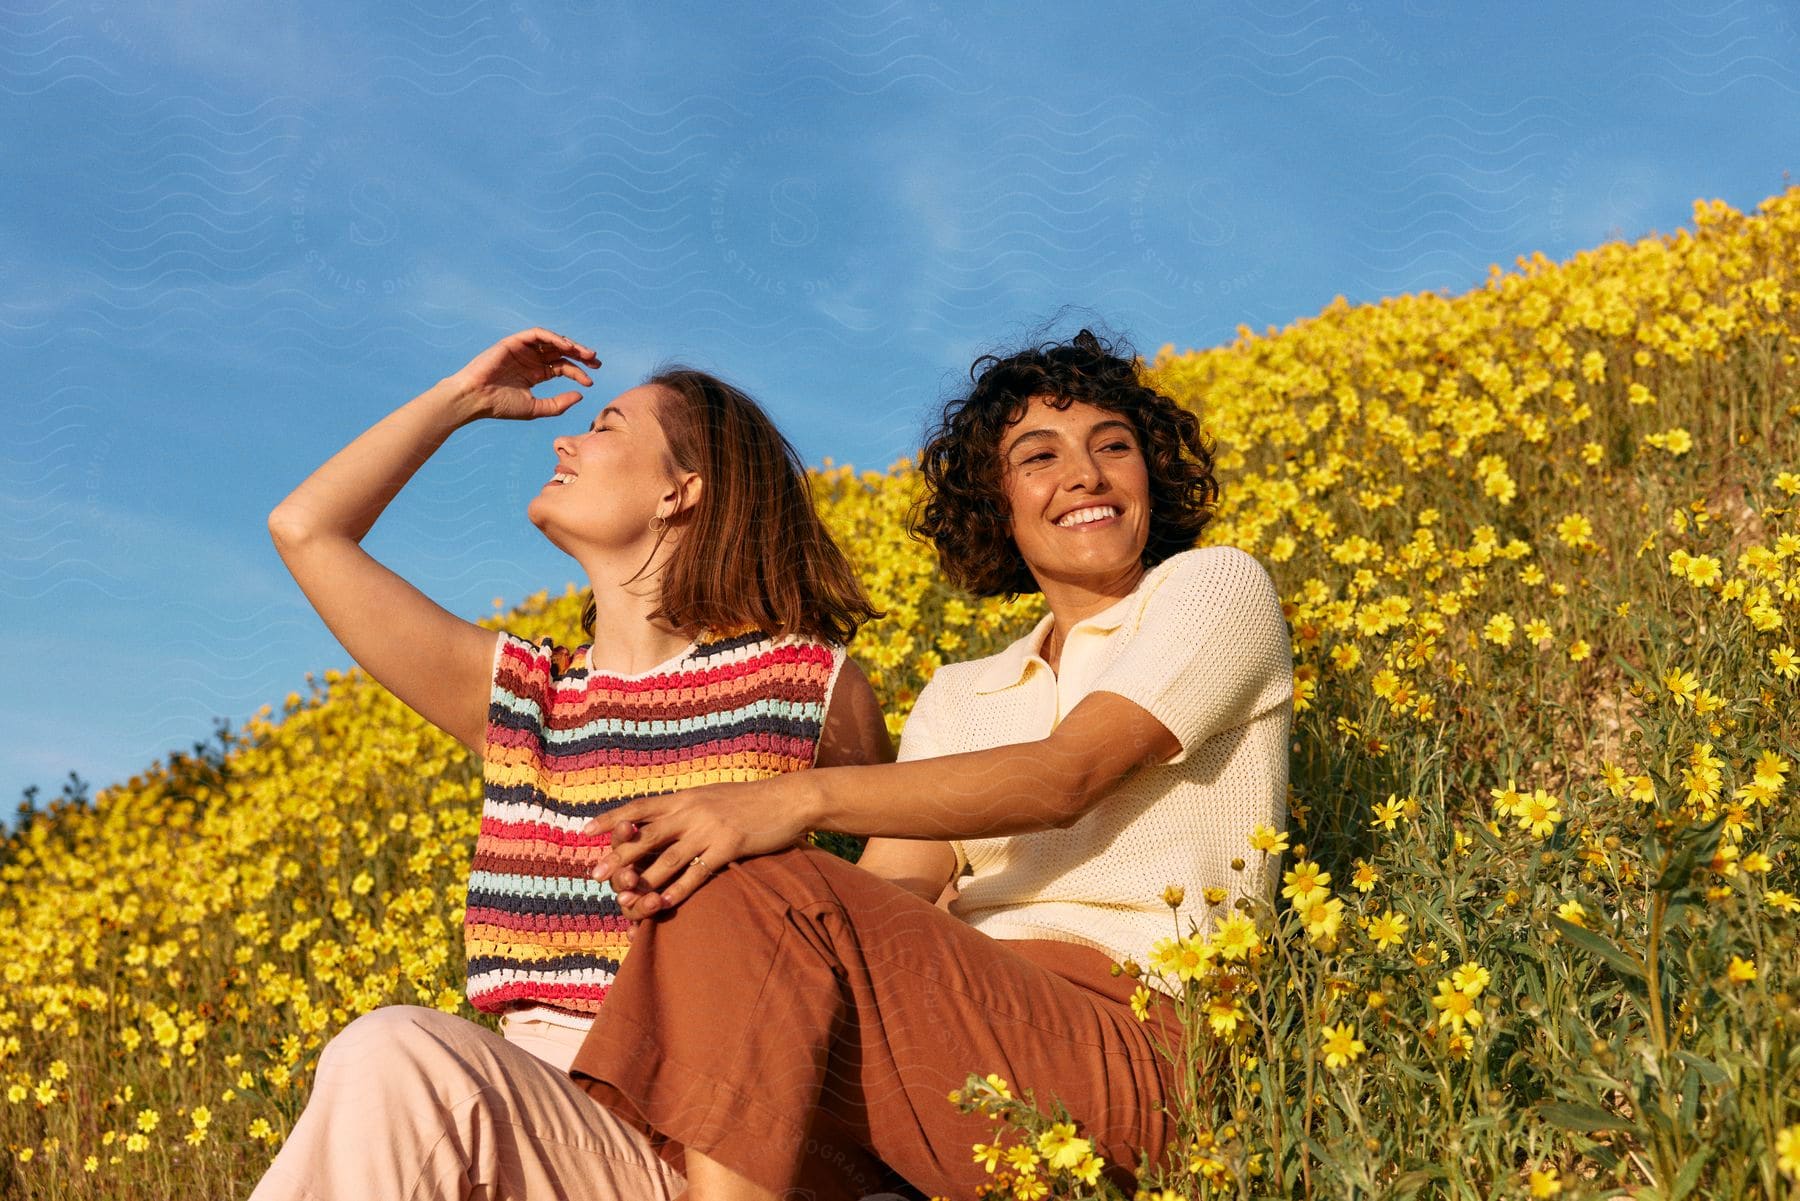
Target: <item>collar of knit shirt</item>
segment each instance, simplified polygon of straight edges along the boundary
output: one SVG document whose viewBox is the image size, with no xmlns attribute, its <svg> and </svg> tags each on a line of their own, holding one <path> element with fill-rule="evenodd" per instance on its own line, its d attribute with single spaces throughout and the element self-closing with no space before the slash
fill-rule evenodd
<svg viewBox="0 0 1800 1201">
<path fill-rule="evenodd" d="M 1050 670 L 1048 662 L 1039 652 L 1054 622 L 1054 614 L 1046 613 L 1028 633 L 999 652 L 984 663 L 974 688 L 976 694 L 985 695 L 1009 688 L 1023 681 L 1031 671 L 1039 668 Z M 1065 658 L 1070 642 L 1079 631 L 1110 633 L 1122 625 L 1131 612 L 1133 605 L 1155 573 L 1150 571 L 1142 577 L 1134 590 L 1099 612 L 1073 623 L 1059 652 L 1059 659 Z"/>
</svg>

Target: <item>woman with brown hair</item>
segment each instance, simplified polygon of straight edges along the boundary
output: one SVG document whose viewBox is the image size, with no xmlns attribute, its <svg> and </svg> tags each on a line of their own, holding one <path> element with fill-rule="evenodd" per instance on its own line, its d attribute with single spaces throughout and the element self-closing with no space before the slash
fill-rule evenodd
<svg viewBox="0 0 1800 1201">
<path fill-rule="evenodd" d="M 860 1168 L 878 1159 L 930 1194 L 969 1198 L 988 1176 L 971 1146 L 992 1136 L 988 1118 L 958 1113 L 945 1097 L 975 1071 L 1068 1105 L 1108 1176 L 1129 1190 L 1140 1152 L 1157 1161 L 1173 1133 L 1181 1072 L 1157 1047 L 1181 1045 L 1172 1000 L 1160 991 L 1135 1015 L 1133 980 L 1112 970 L 1170 932 L 1164 887 L 1223 897 L 1209 917 L 1272 883 L 1246 841 L 1256 824 L 1284 825 L 1293 680 L 1290 635 L 1273 582 L 1254 557 L 1228 546 L 1193 548 L 1218 492 L 1196 418 L 1140 381 L 1136 363 L 1084 330 L 1072 340 L 981 359 L 924 449 L 925 498 L 919 522 L 950 579 L 979 595 L 1042 591 L 1049 611 L 1033 630 L 994 656 L 940 668 L 916 700 L 896 764 L 845 766 L 633 800 L 598 822 L 613 838 L 596 875 L 617 887 L 625 913 L 646 918 L 608 1004 L 570 1066 L 575 1079 L 685 1174 L 693 1198 L 766 1201 L 796 1187 L 856 1197 Z M 794 841 L 806 829 L 870 837 L 859 867 Z M 845 1168 L 839 1181 L 808 1184 L 822 1142 Z M 679 997 L 684 981 L 709 977 L 704 1004 Z M 948 913 L 932 902 L 967 872 Z"/>
<path fill-rule="evenodd" d="M 464 913 L 468 997 L 477 1010 L 500 1017 L 502 1033 L 428 1008 L 390 1005 L 351 1022 L 323 1051 L 308 1105 L 254 1197 L 367 1198 L 442 1196 L 670 1197 L 683 1178 L 570 1080 L 565 1067 L 604 1009 L 636 922 L 591 871 L 611 836 L 588 825 L 627 800 L 683 788 L 837 765 L 888 762 L 894 753 L 872 690 L 844 646 L 872 611 L 849 565 L 814 512 L 807 475 L 794 450 L 746 394 L 705 372 L 673 367 L 616 396 L 583 433 L 555 437 L 546 482 L 526 509 L 532 524 L 585 569 L 592 591 L 582 620 L 589 640 L 576 648 L 485 629 L 445 611 L 358 546 L 387 503 L 456 428 L 482 418 L 528 420 L 561 415 L 582 398 L 578 390 L 540 398 L 530 388 L 561 376 L 591 386 L 594 350 L 540 327 L 509 336 L 368 430 L 302 482 L 270 515 L 269 527 L 286 565 L 332 632 L 372 678 L 483 759 L 483 808 Z M 671 992 L 697 996 L 698 977 Z"/>
</svg>

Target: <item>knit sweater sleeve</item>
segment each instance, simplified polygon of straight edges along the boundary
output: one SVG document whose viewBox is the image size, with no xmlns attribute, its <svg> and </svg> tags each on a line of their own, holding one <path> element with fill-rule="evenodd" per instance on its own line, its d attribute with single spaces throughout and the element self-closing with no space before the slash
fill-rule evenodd
<svg viewBox="0 0 1800 1201">
<path fill-rule="evenodd" d="M 947 753 L 932 724 L 932 712 L 943 692 L 940 686 L 934 695 L 933 682 L 928 682 L 915 701 L 903 728 L 897 758 L 899 762 L 933 758 Z M 948 843 L 956 857 L 953 879 L 961 876 L 969 860 L 961 840 L 952 840 Z"/>
<path fill-rule="evenodd" d="M 1178 763 L 1217 734 L 1253 720 L 1278 704 L 1292 704 L 1293 681 L 1291 636 L 1273 581 L 1257 559 L 1238 548 L 1220 546 L 1195 549 L 1176 556 L 1139 611 L 1135 632 L 1124 650 L 1095 681 L 1091 690 L 1115 692 L 1145 709 L 1177 737 L 1181 747 L 1166 763 Z"/>
</svg>

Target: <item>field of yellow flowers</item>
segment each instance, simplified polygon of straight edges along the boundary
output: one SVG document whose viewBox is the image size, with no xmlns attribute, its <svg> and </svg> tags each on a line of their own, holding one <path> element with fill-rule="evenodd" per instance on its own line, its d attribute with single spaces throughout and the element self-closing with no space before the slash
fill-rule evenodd
<svg viewBox="0 0 1800 1201">
<path fill-rule="evenodd" d="M 1207 538 L 1255 553 L 1275 575 L 1293 628 L 1297 675 L 1291 827 L 1257 832 L 1243 857 L 1281 856 L 1281 898 L 1247 914 L 1143 880 L 1170 908 L 1170 935 L 1121 971 L 1163 974 L 1182 988 L 1190 1021 L 1181 1060 L 1201 1096 L 1171 1160 L 1137 1165 L 1140 1201 L 1203 1196 L 1784 1198 L 1800 1187 L 1800 822 L 1790 798 L 1800 751 L 1800 188 L 1744 213 L 1697 201 L 1692 231 L 1599 247 L 1558 265 L 1536 255 L 1462 296 L 1419 294 L 1348 306 L 1200 352 L 1158 354 L 1149 374 L 1199 413 L 1217 443 L 1224 502 Z M 235 736 L 221 766 L 175 757 L 81 805 L 42 814 L 0 848 L 0 1196 L 227 1197 L 245 1195 L 300 1110 L 322 1045 L 351 1018 L 385 1002 L 423 1003 L 462 1013 L 459 920 L 479 801 L 479 764 L 361 674 L 331 671 Z M 938 582 L 931 552 L 902 535 L 917 479 L 904 462 L 884 474 L 827 466 L 814 481 L 828 518 L 885 614 L 854 645 L 897 731 L 936 665 L 998 649 L 1038 616 L 1037 600 L 971 602 Z M 944 1101 L 994 1115 L 993 1141 L 970 1148 L 994 1198 L 1117 1196 L 1074 1117 L 971 1064 L 969 1085 Z M 576 639 L 580 600 L 571 587 L 490 619 L 523 635 Z"/>
</svg>

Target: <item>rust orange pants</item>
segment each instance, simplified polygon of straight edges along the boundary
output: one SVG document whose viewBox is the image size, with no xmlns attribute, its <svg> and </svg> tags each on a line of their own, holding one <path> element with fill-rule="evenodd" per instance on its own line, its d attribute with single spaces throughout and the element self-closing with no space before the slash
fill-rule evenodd
<svg viewBox="0 0 1800 1201">
<path fill-rule="evenodd" d="M 970 1149 L 995 1133 L 991 1119 L 961 1112 L 946 1098 L 971 1073 L 998 1073 L 1020 1097 L 1030 1088 L 1044 1113 L 1059 1098 L 1107 1163 L 1106 1173 L 1128 1189 L 1142 1149 L 1155 1161 L 1174 1134 L 1176 1067 L 1157 1046 L 1180 1046 L 1172 1002 L 1154 993 L 1149 1022 L 1140 1022 L 1129 1007 L 1134 981 L 1111 975 L 1109 955 L 1093 948 L 1052 940 L 995 940 L 892 883 L 817 848 L 802 847 L 731 863 L 675 909 L 640 926 L 598 1020 L 569 1067 L 575 1082 L 645 1140 L 662 1162 L 684 1174 L 688 1147 L 780 1195 L 796 1189 L 821 1201 L 864 1197 L 897 1188 L 896 1174 L 927 1194 L 967 1199 L 987 1176 Z"/>
</svg>

